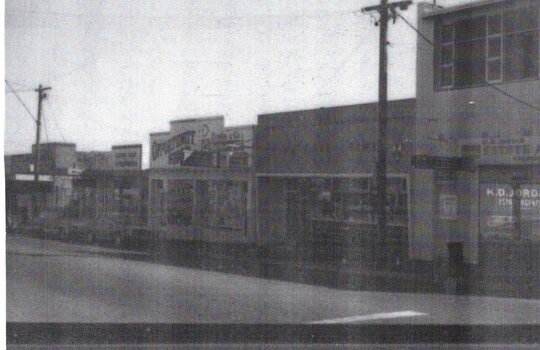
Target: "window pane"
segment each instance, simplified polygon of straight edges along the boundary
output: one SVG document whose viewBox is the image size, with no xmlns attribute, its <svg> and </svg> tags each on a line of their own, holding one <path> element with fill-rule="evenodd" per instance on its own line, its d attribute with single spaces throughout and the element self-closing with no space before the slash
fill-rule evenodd
<svg viewBox="0 0 540 350">
<path fill-rule="evenodd" d="M 192 183 L 190 181 L 176 180 L 170 180 L 168 184 L 169 190 L 167 194 L 167 222 L 170 224 L 179 224 L 190 225 L 192 220 L 192 216 L 193 200 L 194 196 Z"/>
<path fill-rule="evenodd" d="M 465 86 L 483 83 L 485 79 L 485 40 L 475 40 L 473 41 L 469 41 L 456 44 L 455 48 L 455 86 Z"/>
<path fill-rule="evenodd" d="M 494 81 L 501 80 L 501 59 L 492 59 L 487 62 L 488 68 L 488 73 L 487 80 L 490 81 Z"/>
<path fill-rule="evenodd" d="M 528 7 L 512 11 L 509 11 L 504 14 L 504 32 L 508 33 L 527 30 L 534 29 L 538 28 L 538 7 Z"/>
<path fill-rule="evenodd" d="M 441 43 L 449 43 L 453 41 L 453 25 L 443 25 L 445 26 L 441 26 Z"/>
<path fill-rule="evenodd" d="M 451 45 L 443 45 L 441 49 L 441 64 L 449 64 L 453 62 L 453 46 Z"/>
<path fill-rule="evenodd" d="M 490 35 L 497 34 L 501 33 L 501 14 L 496 14 L 498 15 L 494 15 L 488 16 L 488 34 Z"/>
<path fill-rule="evenodd" d="M 502 38 L 500 37 L 493 37 L 488 39 L 488 58 L 499 57 L 501 56 L 502 42 Z"/>
<path fill-rule="evenodd" d="M 441 87 L 445 87 L 452 86 L 453 84 L 453 66 L 449 65 L 451 66 L 447 66 L 441 67 L 441 78 L 440 85 Z"/>
<path fill-rule="evenodd" d="M 456 42 L 461 41 L 468 40 L 485 37 L 486 33 L 486 17 L 477 17 L 463 20 L 456 23 L 455 28 L 456 28 L 455 39 Z"/>
<path fill-rule="evenodd" d="M 504 80 L 515 80 L 536 77 L 538 74 L 538 61 L 539 57 L 538 48 L 538 32 L 525 32 L 505 36 L 504 55 Z"/>
</svg>

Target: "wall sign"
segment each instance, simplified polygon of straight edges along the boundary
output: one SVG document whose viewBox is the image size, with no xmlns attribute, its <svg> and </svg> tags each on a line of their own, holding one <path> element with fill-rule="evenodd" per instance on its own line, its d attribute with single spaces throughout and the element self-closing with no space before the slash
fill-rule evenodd
<svg viewBox="0 0 540 350">
<path fill-rule="evenodd" d="M 210 151 L 213 135 L 222 134 L 224 127 L 224 119 L 221 117 L 180 120 L 170 122 L 170 132 L 150 134 L 150 167 L 172 168 L 186 165 L 185 163 L 194 153 L 205 153 Z"/>
<path fill-rule="evenodd" d="M 453 195 L 441 194 L 439 197 L 439 214 L 441 219 L 448 219 L 453 220 L 457 218 L 457 196 Z"/>
<path fill-rule="evenodd" d="M 151 149 L 150 156 L 150 168 L 175 168 L 184 166 L 207 167 L 217 166 L 216 152 L 228 153 L 252 153 L 253 126 L 225 127 L 223 117 L 214 117 L 206 118 L 172 121 L 170 132 L 150 134 Z M 235 167 L 251 163 L 242 158 L 240 162 L 235 159 Z M 229 162 L 220 162 L 220 167 L 227 167 Z"/>
<path fill-rule="evenodd" d="M 481 162 L 492 163 L 496 164 L 500 163 L 509 164 L 540 163 L 540 137 L 524 137 L 520 138 L 487 138 L 474 140 L 463 145 L 463 149 L 474 149 L 479 150 L 479 154 L 476 154 Z"/>
<path fill-rule="evenodd" d="M 519 223 L 522 232 L 519 232 L 519 236 L 523 235 L 535 239 L 540 239 L 540 184 L 523 184 L 517 187 L 502 183 L 480 184 L 480 232 L 485 237 L 497 237 L 510 238 L 516 236 L 516 223 Z"/>
<path fill-rule="evenodd" d="M 141 161 L 142 159 L 142 145 L 137 145 L 112 146 L 112 168 L 116 170 L 140 170 L 142 167 Z"/>
</svg>

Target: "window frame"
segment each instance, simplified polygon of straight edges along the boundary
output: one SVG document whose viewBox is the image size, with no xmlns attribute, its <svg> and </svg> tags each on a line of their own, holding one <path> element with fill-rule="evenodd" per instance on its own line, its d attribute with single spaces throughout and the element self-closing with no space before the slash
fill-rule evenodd
<svg viewBox="0 0 540 350">
<path fill-rule="evenodd" d="M 476 87 L 494 83 L 508 83 L 539 79 L 540 75 L 540 19 L 540 5 L 527 3 L 514 6 L 494 9 L 480 13 L 470 13 L 466 15 L 449 18 L 444 18 L 435 23 L 435 35 L 437 52 L 434 56 L 434 86 L 436 91 L 441 91 Z M 474 81 L 474 77 L 470 77 L 472 81 L 461 84 L 457 82 L 458 68 L 456 64 L 456 24 L 462 21 L 471 20 L 475 18 L 484 18 L 485 29 L 483 39 L 485 53 L 483 59 L 484 74 L 481 82 Z M 524 67 L 523 74 L 518 73 L 514 74 L 509 70 L 507 53 L 508 40 L 513 36 L 528 33 L 534 37 L 531 45 L 537 55 L 531 59 L 533 67 Z M 507 31 L 505 24 L 507 20 L 506 16 L 513 12 L 526 11 L 526 9 L 534 10 L 537 21 L 531 21 L 532 25 Z M 494 32 L 490 20 L 498 16 L 498 23 Z M 492 46 L 494 42 L 498 42 L 498 54 L 493 55 Z M 459 43 L 478 41 L 480 38 L 465 38 Z M 451 62 L 447 62 L 447 56 L 442 53 L 449 48 L 445 53 L 451 52 Z M 448 41 L 447 33 L 444 28 L 452 28 L 452 32 Z M 498 74 L 492 75 L 494 64 L 498 69 Z M 475 68 L 472 60 L 468 69 Z M 530 69 L 532 72 L 529 77 L 525 69 Z M 460 70 L 463 75 L 466 70 Z M 516 75 L 525 76 L 515 78 Z"/>
</svg>

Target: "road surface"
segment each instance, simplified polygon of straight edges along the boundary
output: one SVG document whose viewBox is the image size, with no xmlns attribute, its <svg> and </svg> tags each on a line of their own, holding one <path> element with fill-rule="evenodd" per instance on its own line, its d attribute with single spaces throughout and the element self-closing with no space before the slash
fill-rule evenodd
<svg viewBox="0 0 540 350">
<path fill-rule="evenodd" d="M 140 260 L 123 258 L 124 252 L 103 248 L 27 238 L 20 236 L 8 236 L 6 244 L 7 322 L 45 322 L 134 323 L 292 323 L 296 324 L 319 323 L 336 323 L 477 324 L 540 324 L 540 300 L 534 300 L 469 296 L 350 291 L 201 270 L 169 266 Z"/>
</svg>

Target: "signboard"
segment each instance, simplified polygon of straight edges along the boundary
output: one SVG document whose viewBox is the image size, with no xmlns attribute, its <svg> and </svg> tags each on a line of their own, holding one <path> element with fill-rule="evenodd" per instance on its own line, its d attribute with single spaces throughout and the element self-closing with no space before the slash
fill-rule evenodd
<svg viewBox="0 0 540 350">
<path fill-rule="evenodd" d="M 516 236 L 516 222 L 520 224 L 522 231 L 520 234 L 532 235 L 531 238 L 540 238 L 540 184 L 524 184 L 514 188 L 508 184 L 480 184 L 480 232 L 485 237 L 489 237 L 510 238 Z"/>
<path fill-rule="evenodd" d="M 77 176 L 82 174 L 83 170 L 79 168 L 70 168 L 72 167 L 68 168 L 68 175 L 73 175 Z"/>
<path fill-rule="evenodd" d="M 170 122 L 171 128 L 170 132 L 154 134 L 150 134 L 150 144 L 151 148 L 150 157 L 150 168 L 170 168 L 186 166 L 185 161 L 196 152 L 211 152 L 212 138 L 223 133 L 224 125 L 223 117 L 214 117 L 212 118 L 206 118 L 182 120 Z"/>
<path fill-rule="evenodd" d="M 439 214 L 441 219 L 445 219 L 454 220 L 457 218 L 457 196 L 453 195 L 441 194 L 439 197 Z"/>
<path fill-rule="evenodd" d="M 35 175 L 33 174 L 16 174 L 15 176 L 15 180 L 20 181 L 34 181 L 35 177 Z M 38 175 L 38 181 L 52 182 L 53 181 L 53 177 L 50 175 Z"/>
<path fill-rule="evenodd" d="M 233 167 L 246 167 L 251 165 L 251 158 L 254 130 L 254 126 L 224 127 L 223 117 L 206 118 L 172 121 L 170 132 L 150 134 L 151 147 L 150 162 L 150 168 L 175 168 L 185 166 L 194 166 L 207 167 L 218 166 L 216 153 L 221 151 L 220 167 L 227 167 L 231 164 L 228 160 L 233 159 Z"/>
<path fill-rule="evenodd" d="M 470 159 L 467 158 L 455 157 L 429 156 L 427 155 L 416 155 L 412 157 L 411 162 L 414 167 L 420 169 L 439 169 L 458 170 L 462 170 L 467 169 L 470 165 Z"/>
<path fill-rule="evenodd" d="M 142 145 L 138 144 L 136 145 L 132 145 L 112 146 L 112 165 L 113 169 L 118 170 L 140 170 L 142 167 L 141 160 L 142 162 Z"/>
<path fill-rule="evenodd" d="M 470 141 L 462 145 L 462 149 L 464 153 L 473 148 L 479 151 L 478 157 L 480 163 L 493 164 L 525 164 L 540 163 L 540 137 L 523 137 L 519 138 L 486 138 Z"/>
</svg>

